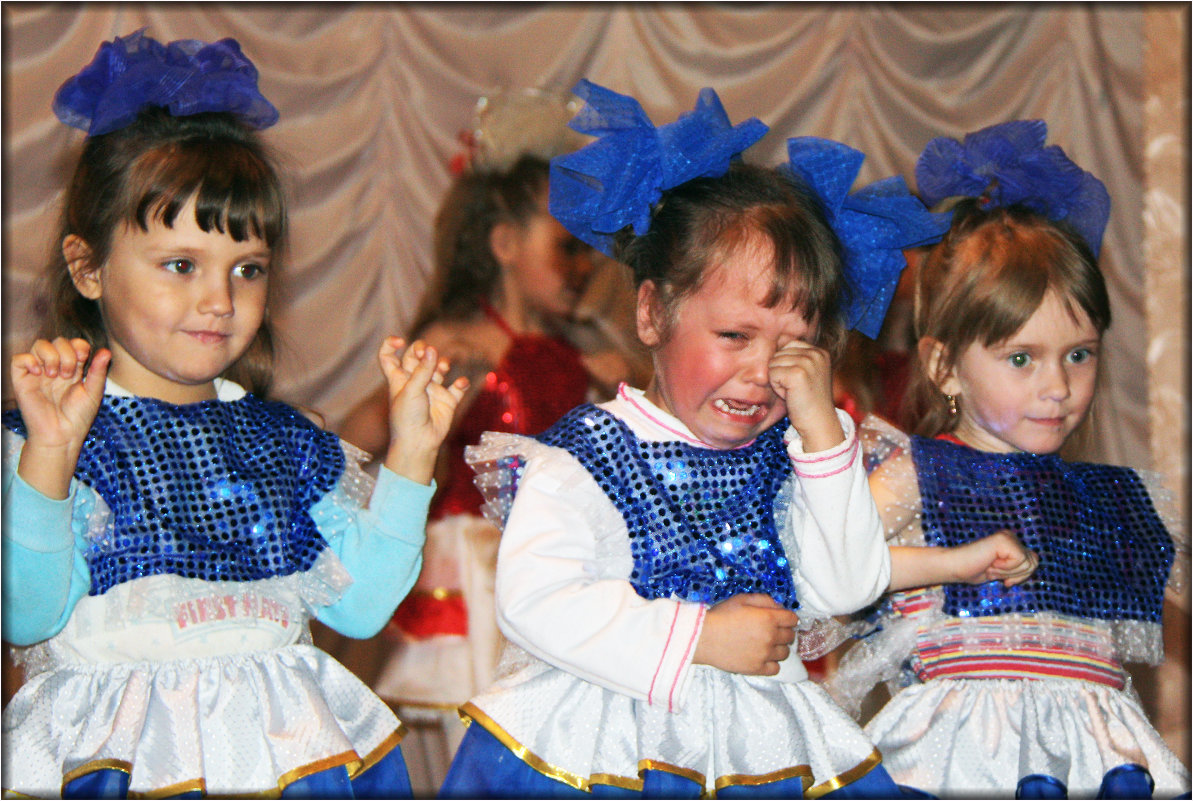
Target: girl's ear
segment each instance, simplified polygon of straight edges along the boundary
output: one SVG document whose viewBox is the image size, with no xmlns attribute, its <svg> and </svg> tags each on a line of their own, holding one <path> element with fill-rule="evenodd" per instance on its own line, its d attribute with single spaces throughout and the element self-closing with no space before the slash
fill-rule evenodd
<svg viewBox="0 0 1193 801">
<path fill-rule="evenodd" d="M 956 370 L 955 365 L 942 373 L 943 364 L 945 357 L 945 346 L 940 340 L 926 336 L 921 338 L 917 346 L 920 360 L 930 381 L 944 394 L 955 395 L 960 394 L 960 386 L 956 376 Z"/>
<path fill-rule="evenodd" d="M 90 246 L 80 237 L 74 234 L 70 234 L 65 237 L 62 243 L 62 253 L 71 276 L 72 282 L 79 293 L 90 300 L 98 300 L 102 294 L 102 288 L 98 266 L 92 263 L 92 252 Z"/>
<path fill-rule="evenodd" d="M 651 280 L 644 280 L 639 287 L 637 295 L 636 318 L 637 333 L 641 342 L 650 349 L 661 344 L 663 337 L 661 328 L 658 322 L 658 301 L 656 284 Z"/>
<path fill-rule="evenodd" d="M 489 234 L 489 243 L 490 249 L 498 264 L 504 268 L 515 260 L 520 242 L 520 231 L 517 226 L 507 221 L 495 223 Z"/>
</svg>

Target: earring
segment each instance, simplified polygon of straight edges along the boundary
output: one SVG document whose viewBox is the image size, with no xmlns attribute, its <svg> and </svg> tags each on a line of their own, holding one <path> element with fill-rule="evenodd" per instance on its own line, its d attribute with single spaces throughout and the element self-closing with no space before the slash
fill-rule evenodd
<svg viewBox="0 0 1193 801">
<path fill-rule="evenodd" d="M 945 394 L 944 397 L 947 403 L 950 417 L 958 415 L 958 410 L 956 398 L 954 395 L 949 394 Z"/>
</svg>

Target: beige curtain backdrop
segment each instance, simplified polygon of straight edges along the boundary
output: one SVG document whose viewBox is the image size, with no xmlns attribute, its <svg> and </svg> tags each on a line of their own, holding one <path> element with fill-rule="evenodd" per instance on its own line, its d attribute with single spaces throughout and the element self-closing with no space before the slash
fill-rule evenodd
<svg viewBox="0 0 1193 801">
<path fill-rule="evenodd" d="M 63 185 L 82 134 L 55 121 L 49 102 L 58 85 L 90 60 L 100 41 L 144 27 L 157 39 L 236 37 L 260 70 L 262 90 L 280 109 L 281 121 L 265 138 L 284 154 L 292 212 L 292 256 L 275 316 L 286 346 L 276 381 L 282 398 L 322 413 L 332 427 L 378 380 L 373 353 L 385 333 L 404 333 L 429 276 L 430 220 L 450 177 L 446 166 L 478 97 L 505 88 L 536 86 L 568 89 L 582 76 L 635 96 L 658 123 L 690 108 L 700 87 L 714 86 L 734 121 L 755 115 L 773 128 L 750 158 L 776 164 L 790 135 L 834 137 L 868 153 L 861 181 L 902 173 L 914 185 L 913 162 L 927 141 L 1016 118 L 1042 118 L 1049 123 L 1050 139 L 1106 183 L 1114 205 L 1102 253 L 1116 318 L 1105 344 L 1106 380 L 1086 457 L 1162 471 L 1188 512 L 1188 4 L 1090 4 L 500 4 L 8 4 L 4 6 L 3 359 L 29 343 L 37 321 L 36 293 Z"/>
</svg>

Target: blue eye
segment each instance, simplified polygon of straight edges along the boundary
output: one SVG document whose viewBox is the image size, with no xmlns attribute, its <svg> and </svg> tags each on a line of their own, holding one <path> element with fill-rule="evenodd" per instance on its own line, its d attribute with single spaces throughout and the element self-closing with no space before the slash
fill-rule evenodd
<svg viewBox="0 0 1193 801">
<path fill-rule="evenodd" d="M 1073 350 L 1068 355 L 1068 361 L 1073 364 L 1082 364 L 1095 358 L 1096 354 L 1093 349 L 1086 347 L 1082 347 Z"/>
<path fill-rule="evenodd" d="M 1010 355 L 1008 358 L 1009 363 L 1014 367 L 1019 368 L 1024 367 L 1031 363 L 1031 357 L 1027 354 L 1022 352 L 1018 352 Z"/>
</svg>

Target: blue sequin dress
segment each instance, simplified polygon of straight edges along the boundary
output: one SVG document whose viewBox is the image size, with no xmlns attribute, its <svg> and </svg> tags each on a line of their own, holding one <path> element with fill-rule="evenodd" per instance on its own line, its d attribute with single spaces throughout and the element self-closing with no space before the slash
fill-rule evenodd
<svg viewBox="0 0 1193 801">
<path fill-rule="evenodd" d="M 892 594 L 872 619 L 867 635 L 843 657 L 831 686 L 832 694 L 853 710 L 874 683 L 886 680 L 895 697 L 866 725 L 895 781 L 943 796 L 1012 797 L 1018 786 L 1025 797 L 1092 796 L 1101 790 L 1113 797 L 1138 793 L 1170 798 L 1189 791 L 1189 773 L 1148 721 L 1131 687 L 1124 661 L 1159 662 L 1163 655 L 1160 619 L 1166 588 L 1184 584 L 1188 549 L 1173 542 L 1159 487 L 1129 468 L 1066 462 L 1055 455 L 986 453 L 949 440 L 909 437 L 873 417 L 862 427 L 867 461 L 892 542 L 905 545 L 958 545 L 1008 528 L 1041 557 L 1037 572 L 1024 584 L 951 585 Z"/>
<path fill-rule="evenodd" d="M 311 645 L 307 622 L 312 615 L 354 637 L 378 631 L 417 575 L 426 510 L 432 490 L 385 472 L 377 484 L 359 468 L 364 456 L 282 404 L 264 402 L 221 380 L 217 400 L 179 406 L 129 395 L 111 383 L 82 451 L 68 499 L 53 502 L 15 475 L 25 428 L 18 412 L 5 414 L 4 477 L 5 639 L 19 644 L 27 680 L 3 712 L 4 789 L 35 797 L 276 793 L 333 797 L 410 795 L 409 782 L 398 745 L 404 729 L 389 708 L 338 662 Z"/>
<path fill-rule="evenodd" d="M 739 593 L 766 593 L 801 615 L 801 626 L 876 599 L 889 580 L 889 561 L 848 417 L 840 414 L 849 437 L 832 451 L 809 455 L 778 425 L 742 449 L 718 450 L 699 444 L 681 422 L 648 402 L 641 392 L 623 387 L 614 402 L 578 408 L 537 439 L 489 434 L 469 455 L 494 520 L 505 521 L 497 572 L 497 616 L 508 643 L 495 685 L 462 707 L 472 721 L 441 792 L 446 797 L 577 797 L 616 794 L 696 797 L 703 794 L 797 797 L 865 787 L 873 798 L 898 793 L 862 731 L 810 680 L 794 650 L 775 677 L 746 676 L 692 663 L 692 652 L 709 606 Z"/>
</svg>

